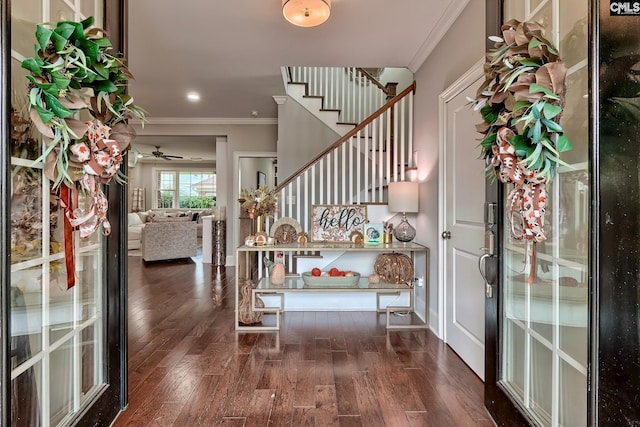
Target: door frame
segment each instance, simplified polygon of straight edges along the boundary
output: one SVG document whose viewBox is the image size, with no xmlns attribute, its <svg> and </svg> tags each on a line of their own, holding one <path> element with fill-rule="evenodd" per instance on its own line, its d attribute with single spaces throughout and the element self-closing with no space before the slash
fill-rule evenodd
<svg viewBox="0 0 640 427">
<path fill-rule="evenodd" d="M 0 223 L 0 238 L 2 242 L 0 249 L 0 338 L 0 425 L 11 425 L 10 360 L 10 330 L 9 325 L 10 301 L 8 297 L 8 285 L 10 281 L 10 222 L 3 219 L 8 216 L 3 213 Z M 9 0 L 0 0 L 0 117 L 5 118 L 10 116 L 10 42 L 10 19 Z M 0 212 L 5 213 L 9 212 L 10 202 L 10 127 L 9 120 L 0 120 L 0 143 L 2 147 L 0 151 Z"/>
<path fill-rule="evenodd" d="M 439 95 L 439 151 L 440 155 L 439 166 L 439 177 L 438 204 L 439 208 L 438 223 L 438 229 L 440 233 L 446 230 L 447 222 L 446 200 L 445 200 L 447 188 L 446 181 L 446 167 L 445 148 L 447 136 L 447 130 L 446 105 L 470 84 L 483 75 L 483 70 L 484 58 L 481 58 L 475 63 L 453 83 Z M 438 279 L 438 336 L 446 342 L 446 267 L 447 263 L 446 250 L 446 240 L 440 237 L 438 245 L 439 256 Z"/>
</svg>

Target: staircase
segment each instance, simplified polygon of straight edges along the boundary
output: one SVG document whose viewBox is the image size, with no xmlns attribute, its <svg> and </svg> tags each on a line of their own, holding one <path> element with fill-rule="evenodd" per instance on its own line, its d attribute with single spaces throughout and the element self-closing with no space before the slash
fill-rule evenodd
<svg viewBox="0 0 640 427">
<path fill-rule="evenodd" d="M 289 95 L 319 118 L 340 136 L 334 143 L 318 154 L 276 187 L 275 192 L 280 194 L 277 217 L 291 217 L 296 219 L 306 231 L 311 229 L 310 218 L 311 206 L 317 204 L 386 204 L 386 187 L 389 182 L 408 180 L 406 169 L 414 166 L 413 130 L 413 97 L 415 90 L 415 82 L 395 96 L 395 85 L 383 86 L 365 70 L 356 68 L 330 67 L 290 67 L 283 69 L 283 76 L 287 78 L 287 90 Z"/>
</svg>

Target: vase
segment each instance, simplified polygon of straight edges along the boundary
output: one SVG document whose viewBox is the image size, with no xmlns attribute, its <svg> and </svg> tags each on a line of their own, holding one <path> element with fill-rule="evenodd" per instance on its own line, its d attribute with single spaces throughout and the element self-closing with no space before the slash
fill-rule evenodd
<svg viewBox="0 0 640 427">
<path fill-rule="evenodd" d="M 254 217 L 253 221 L 253 225 L 254 229 L 253 234 L 256 235 L 259 233 L 264 232 L 265 215 L 258 215 Z"/>
</svg>

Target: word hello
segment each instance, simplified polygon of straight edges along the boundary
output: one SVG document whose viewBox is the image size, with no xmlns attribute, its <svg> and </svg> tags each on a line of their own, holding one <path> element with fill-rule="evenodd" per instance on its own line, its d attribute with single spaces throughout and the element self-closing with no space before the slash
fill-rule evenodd
<svg viewBox="0 0 640 427">
<path fill-rule="evenodd" d="M 364 218 L 359 217 L 355 209 L 350 208 L 348 209 L 342 209 L 337 216 L 330 216 L 330 212 L 329 209 L 324 209 L 318 221 L 324 230 L 331 228 L 342 228 L 349 231 L 352 227 L 357 227 L 365 222 Z"/>
<path fill-rule="evenodd" d="M 610 1 L 610 16 L 623 16 L 640 15 L 640 1 Z"/>
</svg>

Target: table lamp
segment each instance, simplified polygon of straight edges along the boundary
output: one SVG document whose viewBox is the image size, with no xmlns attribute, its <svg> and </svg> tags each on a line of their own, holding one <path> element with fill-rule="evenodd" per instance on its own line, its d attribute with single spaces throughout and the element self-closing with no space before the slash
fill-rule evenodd
<svg viewBox="0 0 640 427">
<path fill-rule="evenodd" d="M 413 240 L 416 234 L 415 228 L 408 223 L 406 216 L 406 212 L 414 213 L 419 211 L 419 183 L 406 181 L 390 182 L 388 185 L 388 207 L 391 212 L 402 212 L 402 219 L 399 225 L 394 229 L 394 235 L 397 240 L 401 242 L 409 242 Z"/>
</svg>

